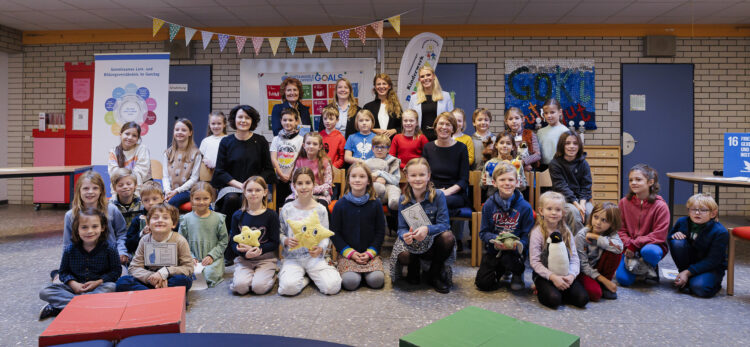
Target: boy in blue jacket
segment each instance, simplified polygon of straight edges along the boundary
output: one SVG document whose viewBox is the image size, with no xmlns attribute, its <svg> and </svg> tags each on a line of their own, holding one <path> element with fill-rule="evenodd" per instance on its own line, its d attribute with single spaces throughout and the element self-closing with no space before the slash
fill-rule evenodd
<svg viewBox="0 0 750 347">
<path fill-rule="evenodd" d="M 727 267 L 727 250 L 729 235 L 725 227 L 716 220 L 718 213 L 718 205 L 710 195 L 704 194 L 696 194 L 689 198 L 687 202 L 689 217 L 683 217 L 679 219 L 668 234 L 668 241 L 671 255 L 679 271 L 674 283 L 682 292 L 691 293 L 699 297 L 709 298 L 715 295 L 721 288 L 721 283 Z"/>
<path fill-rule="evenodd" d="M 523 279 L 524 267 L 524 262 L 528 253 L 529 233 L 534 225 L 533 211 L 528 202 L 524 200 L 523 195 L 516 189 L 518 182 L 517 169 L 508 162 L 498 164 L 492 175 L 493 183 L 498 191 L 490 196 L 483 206 L 481 225 L 479 236 L 483 243 L 486 251 L 476 275 L 475 284 L 478 289 L 485 291 L 493 290 L 498 288 L 500 278 L 507 272 L 512 273 L 510 288 L 514 291 L 522 290 L 525 286 Z M 489 242 L 502 233 L 511 233 L 519 238 L 509 248 L 502 244 Z"/>
</svg>

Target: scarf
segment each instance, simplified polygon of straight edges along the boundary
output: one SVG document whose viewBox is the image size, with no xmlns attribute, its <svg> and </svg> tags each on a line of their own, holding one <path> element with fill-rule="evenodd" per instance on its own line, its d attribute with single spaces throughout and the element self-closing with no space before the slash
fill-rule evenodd
<svg viewBox="0 0 750 347">
<path fill-rule="evenodd" d="M 706 223 L 703 224 L 699 224 L 691 222 L 689 226 L 689 231 L 690 235 L 689 236 L 691 240 L 695 240 L 700 232 L 705 228 Z"/>
<path fill-rule="evenodd" d="M 299 132 L 299 130 L 297 129 L 295 129 L 290 132 L 286 132 L 286 130 L 282 128 L 278 134 L 281 138 L 287 139 L 291 139 L 297 136 Z"/>
<path fill-rule="evenodd" d="M 348 192 L 344 195 L 344 199 L 348 200 L 349 201 L 358 206 L 361 206 L 368 202 L 370 198 L 369 194 L 367 193 L 359 197 L 355 197 L 352 193 L 352 191 Z"/>
</svg>

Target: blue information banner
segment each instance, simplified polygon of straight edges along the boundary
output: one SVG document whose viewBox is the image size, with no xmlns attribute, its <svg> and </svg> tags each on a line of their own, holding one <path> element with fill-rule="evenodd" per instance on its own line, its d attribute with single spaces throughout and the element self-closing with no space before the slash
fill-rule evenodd
<svg viewBox="0 0 750 347">
<path fill-rule="evenodd" d="M 724 177 L 735 177 L 739 176 L 750 177 L 750 133 L 724 133 Z"/>
</svg>

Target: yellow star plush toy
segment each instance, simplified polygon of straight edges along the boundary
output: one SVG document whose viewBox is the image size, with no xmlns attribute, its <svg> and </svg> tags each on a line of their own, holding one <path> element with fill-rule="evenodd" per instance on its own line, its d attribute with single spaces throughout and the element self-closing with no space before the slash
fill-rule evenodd
<svg viewBox="0 0 750 347">
<path fill-rule="evenodd" d="M 309 249 L 318 245 L 323 239 L 328 238 L 334 235 L 332 231 L 323 226 L 320 222 L 317 213 L 313 212 L 306 218 L 299 221 L 287 220 L 287 222 L 291 228 L 295 237 L 298 241 L 298 245 L 290 250 L 298 249 L 303 247 Z"/>
<path fill-rule="evenodd" d="M 236 243 L 247 245 L 253 247 L 260 247 L 259 238 L 261 235 L 261 231 L 255 228 L 251 228 L 247 226 L 242 226 L 240 234 L 234 236 L 233 239 Z"/>
</svg>

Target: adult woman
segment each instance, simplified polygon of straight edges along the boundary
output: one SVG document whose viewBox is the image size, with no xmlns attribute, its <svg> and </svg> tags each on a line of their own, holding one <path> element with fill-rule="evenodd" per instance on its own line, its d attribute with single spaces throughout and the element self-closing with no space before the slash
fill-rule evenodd
<svg viewBox="0 0 750 347">
<path fill-rule="evenodd" d="M 340 133 L 346 137 L 351 133 L 356 132 L 354 125 L 354 119 L 357 113 L 360 109 L 354 97 L 352 85 L 348 79 L 344 78 L 339 78 L 336 83 L 336 100 L 329 105 L 337 108 L 339 112 L 338 120 L 335 127 Z M 319 131 L 326 128 L 323 124 L 323 118 L 322 116 L 317 127 Z"/>
<path fill-rule="evenodd" d="M 425 65 L 418 71 L 419 79 L 419 83 L 417 87 L 417 94 L 412 96 L 409 103 L 409 108 L 417 111 L 419 118 L 419 124 L 422 131 L 431 142 L 436 139 L 436 131 L 433 126 L 438 115 L 444 112 L 450 112 L 454 108 L 452 100 L 449 93 L 443 91 L 432 67 Z"/>
<path fill-rule="evenodd" d="M 300 100 L 303 89 L 303 85 L 298 79 L 289 77 L 283 81 L 280 86 L 280 90 L 283 102 L 274 106 L 272 110 L 271 119 L 273 135 L 276 136 L 282 128 L 281 123 L 281 111 L 286 108 L 295 108 L 299 113 L 302 121 L 301 124 L 310 126 L 312 125 L 309 107 L 302 104 Z"/>
<path fill-rule="evenodd" d="M 363 108 L 369 110 L 375 117 L 375 123 L 372 131 L 377 135 L 384 133 L 392 139 L 395 135 L 401 131 L 401 119 L 402 109 L 397 96 L 393 88 L 393 84 L 391 78 L 386 73 L 378 73 L 374 79 L 374 86 L 373 91 L 376 96 L 375 100 L 365 104 Z"/>
<path fill-rule="evenodd" d="M 215 169 L 211 183 L 219 192 L 216 201 L 217 211 L 225 215 L 227 225 L 231 225 L 232 215 L 242 206 L 242 185 L 249 177 L 257 175 L 262 177 L 269 183 L 275 183 L 276 177 L 271 161 L 269 145 L 265 137 L 253 132 L 257 127 L 261 117 L 255 109 L 247 105 L 238 105 L 231 110 L 228 120 L 231 127 L 236 130 L 235 134 L 223 138 L 219 145 Z M 225 253 L 225 259 L 231 262 L 234 256 L 230 246 Z"/>
<path fill-rule="evenodd" d="M 457 209 L 467 205 L 468 198 L 467 194 L 468 190 L 469 176 L 468 150 L 466 146 L 452 138 L 457 128 L 456 118 L 449 112 L 442 112 L 434 121 L 433 127 L 436 132 L 437 139 L 424 145 L 422 156 L 430 163 L 432 181 L 436 188 L 444 192 L 448 209 Z"/>
</svg>

